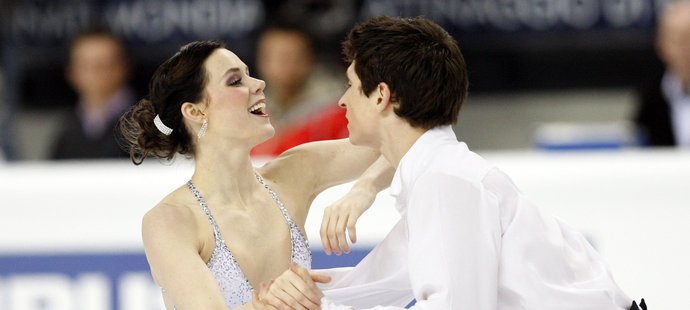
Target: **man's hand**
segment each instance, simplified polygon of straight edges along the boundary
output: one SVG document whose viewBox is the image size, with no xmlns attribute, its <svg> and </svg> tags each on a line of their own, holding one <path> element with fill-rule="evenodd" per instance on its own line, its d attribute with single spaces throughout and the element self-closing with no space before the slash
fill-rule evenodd
<svg viewBox="0 0 690 310">
<path fill-rule="evenodd" d="M 359 190 L 354 188 L 340 199 L 325 209 L 320 232 L 323 248 L 326 254 L 330 256 L 333 251 L 338 255 L 351 252 L 345 234 L 346 229 L 352 243 L 356 243 L 357 239 L 356 234 L 356 223 L 358 219 L 373 203 L 376 197 L 376 193 L 373 193 L 366 190 Z"/>
<path fill-rule="evenodd" d="M 259 301 L 280 310 L 288 310 L 292 309 L 303 310 L 319 310 L 323 294 L 320 289 L 316 286 L 315 282 L 326 283 L 330 281 L 330 277 L 323 275 L 311 272 L 304 268 L 298 266 L 293 262 L 288 270 L 282 273 L 279 277 L 274 280 L 270 280 L 262 284 L 259 294 Z"/>
</svg>

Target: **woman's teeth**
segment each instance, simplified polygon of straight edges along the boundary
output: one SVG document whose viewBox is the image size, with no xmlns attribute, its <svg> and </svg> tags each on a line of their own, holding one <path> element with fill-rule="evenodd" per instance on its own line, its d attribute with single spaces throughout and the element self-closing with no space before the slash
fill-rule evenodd
<svg viewBox="0 0 690 310">
<path fill-rule="evenodd" d="M 266 114 L 264 112 L 266 105 L 266 104 L 262 102 L 263 103 L 258 103 L 250 107 L 249 112 L 253 114 L 260 115 Z"/>
</svg>

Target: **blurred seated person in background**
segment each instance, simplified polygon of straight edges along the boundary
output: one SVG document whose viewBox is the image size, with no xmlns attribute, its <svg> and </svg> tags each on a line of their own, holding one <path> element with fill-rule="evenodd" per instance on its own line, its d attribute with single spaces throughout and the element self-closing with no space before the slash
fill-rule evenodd
<svg viewBox="0 0 690 310">
<path fill-rule="evenodd" d="M 6 116 L 5 113 L 7 113 L 7 107 L 4 101 L 5 97 L 4 90 L 4 81 L 3 77 L 4 75 L 2 66 L 0 63 L 0 128 L 3 128 Z M 5 152 L 5 147 L 6 141 L 3 140 L 7 138 L 0 133 L 0 163 L 6 159 Z"/>
<path fill-rule="evenodd" d="M 67 81 L 72 85 L 78 96 L 78 101 L 74 110 L 66 116 L 62 124 L 61 131 L 55 140 L 51 155 L 52 159 L 77 159 L 127 157 L 126 153 L 120 149 L 114 137 L 114 127 L 120 115 L 130 107 L 136 100 L 135 94 L 127 84 L 129 73 L 128 63 L 123 44 L 114 34 L 102 29 L 91 29 L 76 36 L 71 43 L 70 50 L 69 62 L 66 72 Z"/>
<path fill-rule="evenodd" d="M 641 101 L 635 119 L 642 136 L 642 143 L 651 146 L 675 146 L 690 147 L 690 1 L 677 1 L 668 5 L 660 15 L 657 30 L 657 39 L 656 43 L 657 51 L 666 68 L 662 78 L 651 87 L 645 89 L 641 96 Z"/>
<path fill-rule="evenodd" d="M 304 29 L 294 24 L 279 22 L 266 27 L 259 36 L 257 43 L 256 61 L 259 76 L 265 80 L 267 85 L 266 92 L 267 100 L 270 104 L 269 113 L 277 135 L 252 149 L 251 155 L 256 156 L 275 156 L 292 147 L 306 142 L 344 138 L 348 136 L 345 111 L 337 106 L 337 100 L 346 83 L 318 64 L 311 35 Z"/>
</svg>

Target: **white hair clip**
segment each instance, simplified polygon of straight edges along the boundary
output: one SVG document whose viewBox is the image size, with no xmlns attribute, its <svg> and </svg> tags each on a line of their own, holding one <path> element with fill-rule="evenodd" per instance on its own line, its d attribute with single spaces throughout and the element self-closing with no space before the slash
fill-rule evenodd
<svg viewBox="0 0 690 310">
<path fill-rule="evenodd" d="M 157 129 L 166 136 L 171 134 L 173 130 L 173 129 L 165 125 L 161 120 L 159 114 L 157 114 L 154 119 L 153 121 Z"/>
</svg>

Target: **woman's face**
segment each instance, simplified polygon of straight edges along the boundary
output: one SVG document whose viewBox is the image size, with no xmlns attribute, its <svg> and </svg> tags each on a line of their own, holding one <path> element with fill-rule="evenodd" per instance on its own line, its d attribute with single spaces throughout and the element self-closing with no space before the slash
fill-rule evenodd
<svg viewBox="0 0 690 310">
<path fill-rule="evenodd" d="M 274 134 L 274 129 L 269 120 L 264 93 L 265 83 L 261 80 L 251 77 L 247 67 L 235 54 L 226 49 L 217 49 L 208 58 L 204 64 L 207 74 L 207 84 L 205 89 L 207 106 L 202 109 L 208 120 L 208 128 L 206 136 L 219 138 L 223 140 L 232 140 L 232 143 L 249 143 L 250 147 L 266 140 Z"/>
</svg>

